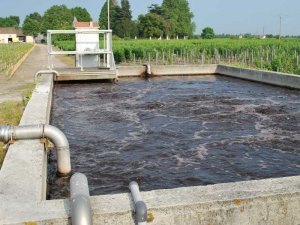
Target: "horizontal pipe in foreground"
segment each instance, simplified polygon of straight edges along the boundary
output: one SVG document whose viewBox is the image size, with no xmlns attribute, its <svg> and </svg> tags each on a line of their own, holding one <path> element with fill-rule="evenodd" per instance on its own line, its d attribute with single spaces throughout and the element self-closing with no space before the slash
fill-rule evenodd
<svg viewBox="0 0 300 225">
<path fill-rule="evenodd" d="M 88 182 L 86 176 L 83 174 L 79 173 L 75 173 L 71 178 L 70 183 L 71 213 L 72 221 L 72 225 L 92 225 L 92 211 L 89 196 L 90 198 L 89 191 Z"/>
<path fill-rule="evenodd" d="M 49 138 L 54 144 L 57 150 L 57 159 L 58 173 L 61 175 L 68 175 L 71 171 L 70 153 L 68 140 L 61 130 L 55 127 L 50 125 L 27 125 L 25 126 L 0 126 L 0 141 L 7 143 L 7 142 L 15 140 L 25 140 L 45 138 Z"/>
</svg>

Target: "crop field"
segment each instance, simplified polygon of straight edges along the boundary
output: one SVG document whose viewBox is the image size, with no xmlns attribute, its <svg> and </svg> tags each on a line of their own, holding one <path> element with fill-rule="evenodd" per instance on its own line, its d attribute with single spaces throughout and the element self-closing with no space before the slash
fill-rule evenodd
<svg viewBox="0 0 300 225">
<path fill-rule="evenodd" d="M 0 72 L 4 72 L 7 71 L 14 65 L 31 49 L 32 45 L 33 44 L 21 43 L 15 43 L 11 44 L 0 44 Z"/>
<path fill-rule="evenodd" d="M 216 39 L 210 40 L 193 39 L 189 40 L 114 40 L 113 43 L 114 56 L 117 63 L 130 63 L 137 64 L 149 62 L 156 64 L 199 64 L 220 63 L 267 70 L 290 73 L 300 74 L 300 39 L 266 39 L 262 40 L 258 39 Z M 66 50 L 75 50 L 75 43 L 72 41 L 62 41 L 54 43 L 60 48 Z"/>
</svg>

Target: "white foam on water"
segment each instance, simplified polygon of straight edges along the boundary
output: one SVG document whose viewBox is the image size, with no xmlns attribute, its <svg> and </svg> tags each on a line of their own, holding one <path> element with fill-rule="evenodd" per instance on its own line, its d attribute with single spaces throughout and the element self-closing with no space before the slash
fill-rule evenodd
<svg viewBox="0 0 300 225">
<path fill-rule="evenodd" d="M 198 159 L 203 160 L 205 159 L 208 154 L 208 149 L 206 148 L 206 144 L 202 144 L 198 146 L 197 147 L 192 149 L 192 151 L 196 152 L 196 155 L 195 155 Z"/>
</svg>

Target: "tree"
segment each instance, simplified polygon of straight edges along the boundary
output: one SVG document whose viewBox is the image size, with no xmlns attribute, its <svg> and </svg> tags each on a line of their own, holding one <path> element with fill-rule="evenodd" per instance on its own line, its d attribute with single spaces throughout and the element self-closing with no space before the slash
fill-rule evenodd
<svg viewBox="0 0 300 225">
<path fill-rule="evenodd" d="M 194 31 L 195 31 L 195 25 L 192 21 L 193 15 L 190 10 L 188 1 L 186 0 L 163 0 L 162 7 L 163 16 L 166 21 L 168 21 L 169 27 L 168 33 L 165 35 L 173 36 L 177 35 L 182 37 L 185 36 L 192 36 Z"/>
<path fill-rule="evenodd" d="M 92 21 L 92 19 L 89 13 L 86 8 L 79 7 L 75 7 L 71 9 L 71 12 L 74 18 L 74 16 L 76 17 L 78 21 L 83 22 L 87 22 Z"/>
<path fill-rule="evenodd" d="M 161 6 L 157 4 L 152 4 L 149 8 L 148 6 L 149 13 L 153 13 L 161 16 L 165 15 L 163 13 L 163 10 Z"/>
<path fill-rule="evenodd" d="M 42 28 L 42 32 L 44 32 L 44 33 L 48 30 L 64 29 L 62 28 L 71 25 L 73 20 L 73 16 L 70 10 L 64 5 L 59 5 L 61 6 L 55 5 L 54 5 L 45 12 L 43 19 Z"/>
<path fill-rule="evenodd" d="M 42 16 L 37 12 L 35 12 L 30 14 L 29 13 L 28 17 L 39 22 L 42 22 Z"/>
<path fill-rule="evenodd" d="M 119 7 L 116 0 L 109 0 L 110 2 L 110 11 L 109 9 L 110 15 L 110 28 L 112 29 L 115 27 L 117 14 L 120 12 L 120 5 Z M 107 8 L 107 2 L 106 0 L 101 10 L 99 17 L 99 26 L 103 29 L 108 29 L 107 24 L 108 19 Z"/>
<path fill-rule="evenodd" d="M 114 28 L 114 33 L 118 36 L 123 38 L 124 37 L 132 37 L 136 34 L 135 30 L 135 25 L 133 21 L 132 20 L 132 13 L 130 9 L 130 4 L 128 0 L 122 0 L 121 3 L 121 9 L 120 7 L 117 11 L 115 22 L 116 21 Z"/>
<path fill-rule="evenodd" d="M 23 27 L 22 30 L 23 28 L 23 33 L 26 35 L 31 35 L 36 37 L 40 32 L 41 31 L 41 27 L 39 22 L 30 18 L 26 18 L 24 21 Z"/>
<path fill-rule="evenodd" d="M 20 20 L 18 16 L 10 16 L 8 17 L 1 18 L 0 16 L 0 27 L 19 27 Z"/>
<path fill-rule="evenodd" d="M 41 34 L 41 26 L 42 18 L 40 14 L 36 12 L 26 16 L 26 17 L 24 21 L 22 29 L 23 29 L 23 33 L 26 35 L 31 35 L 36 37 L 40 32 Z"/>
<path fill-rule="evenodd" d="M 203 29 L 202 32 L 201 37 L 204 39 L 211 39 L 215 38 L 215 34 L 213 29 L 211 27 L 207 27 Z"/>
<path fill-rule="evenodd" d="M 122 0 L 121 2 L 121 6 L 122 16 L 124 20 L 128 20 L 131 21 L 132 19 L 132 15 L 130 4 L 128 0 Z"/>
<path fill-rule="evenodd" d="M 156 14 L 153 13 L 149 13 L 145 15 L 140 15 L 138 19 L 139 21 L 138 28 L 140 36 L 145 37 L 159 37 L 163 35 L 164 25 L 164 19 L 160 16 Z"/>
</svg>

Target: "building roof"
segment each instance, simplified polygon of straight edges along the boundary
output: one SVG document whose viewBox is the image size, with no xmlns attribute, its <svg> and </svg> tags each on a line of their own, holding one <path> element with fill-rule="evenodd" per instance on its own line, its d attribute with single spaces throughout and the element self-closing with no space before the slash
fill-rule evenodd
<svg viewBox="0 0 300 225">
<path fill-rule="evenodd" d="M 18 36 L 25 36 L 22 31 L 22 29 L 13 27 L 0 27 L 0 34 L 16 34 Z"/>
<path fill-rule="evenodd" d="M 97 22 L 82 22 L 74 21 L 73 24 L 74 27 L 77 28 L 99 28 L 99 26 Z"/>
</svg>

